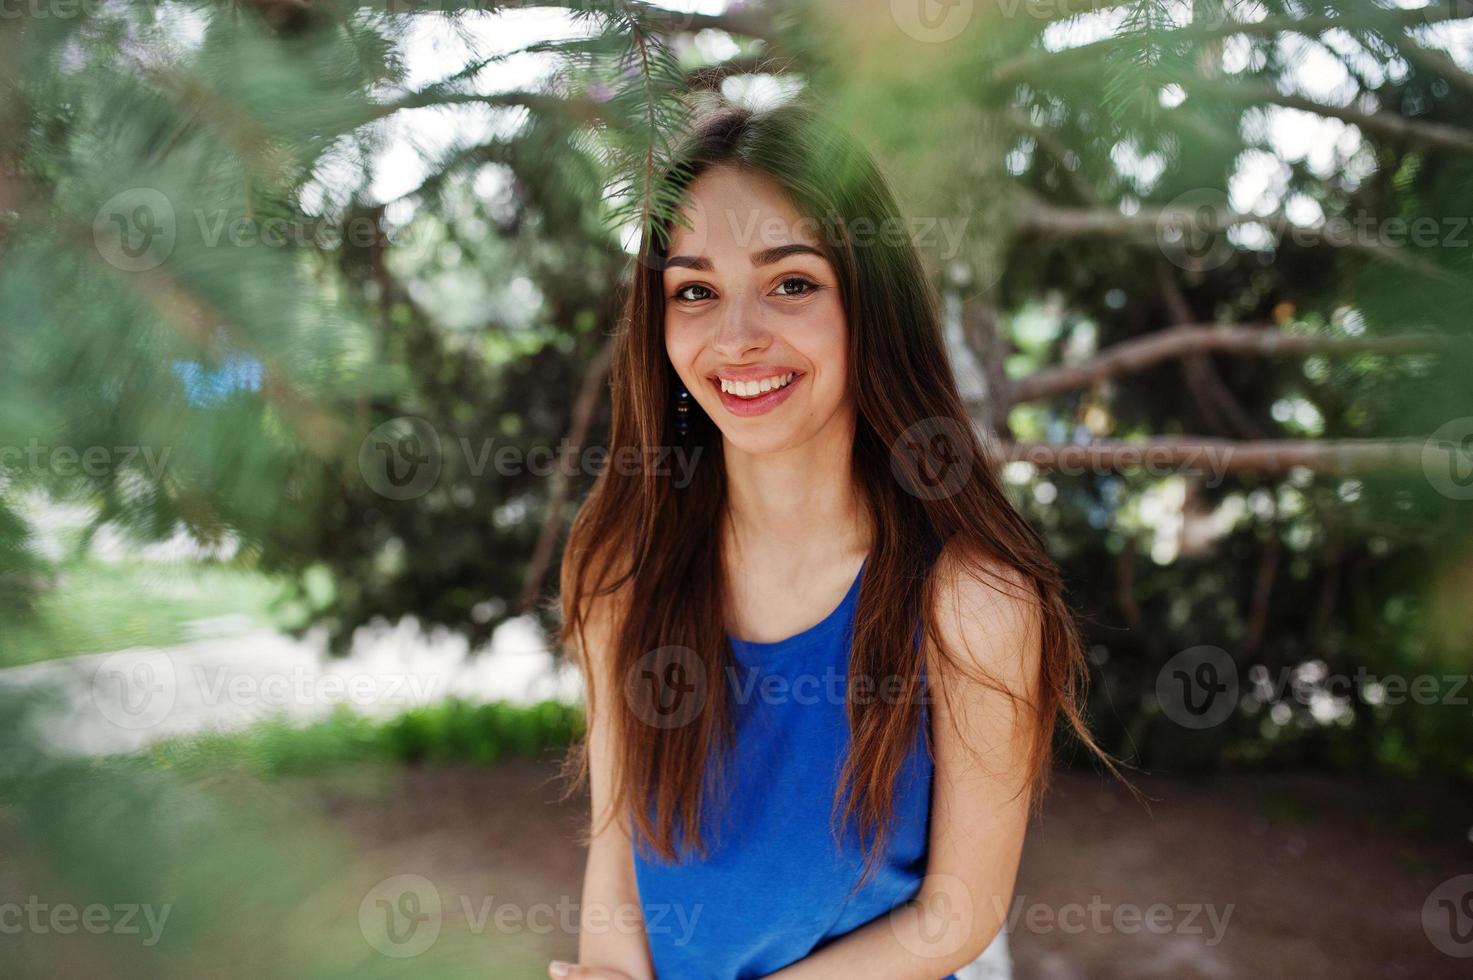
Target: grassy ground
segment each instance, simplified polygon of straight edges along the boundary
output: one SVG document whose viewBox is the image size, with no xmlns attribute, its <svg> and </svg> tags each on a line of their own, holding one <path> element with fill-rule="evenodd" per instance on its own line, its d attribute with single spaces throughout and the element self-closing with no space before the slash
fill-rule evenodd
<svg viewBox="0 0 1473 980">
<path fill-rule="evenodd" d="M 103 652 L 139 646 L 167 646 L 194 639 L 186 625 L 195 620 L 226 615 L 243 617 L 240 623 L 267 627 L 280 625 L 288 611 L 277 606 L 282 590 L 280 583 L 250 570 L 217 563 L 195 562 L 111 562 L 79 558 L 59 567 L 56 586 L 39 600 L 35 620 L 13 625 L 0 641 L 0 666 L 11 666 L 76 654 Z"/>
</svg>

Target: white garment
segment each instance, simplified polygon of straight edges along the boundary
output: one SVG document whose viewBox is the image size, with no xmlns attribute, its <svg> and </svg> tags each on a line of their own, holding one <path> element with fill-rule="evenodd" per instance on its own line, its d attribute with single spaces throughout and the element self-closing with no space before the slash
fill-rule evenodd
<svg viewBox="0 0 1473 980">
<path fill-rule="evenodd" d="M 1001 929 L 980 956 L 974 961 L 955 971 L 954 976 L 959 980 L 1012 980 L 1012 963 L 1005 929 Z"/>
</svg>

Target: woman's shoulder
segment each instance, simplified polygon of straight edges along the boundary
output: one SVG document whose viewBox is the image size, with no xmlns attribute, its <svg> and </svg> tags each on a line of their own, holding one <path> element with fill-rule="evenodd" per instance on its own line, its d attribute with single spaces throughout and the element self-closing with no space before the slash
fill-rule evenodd
<svg viewBox="0 0 1473 980">
<path fill-rule="evenodd" d="M 1010 599 L 1028 604 L 1037 603 L 1037 592 L 1029 576 L 1017 565 L 973 542 L 962 539 L 960 535 L 954 535 L 943 544 L 933 545 L 933 572 L 939 586 L 944 586 L 954 594 L 970 596 L 982 590 L 989 592 L 1000 591 Z"/>
<path fill-rule="evenodd" d="M 976 665 L 992 671 L 1007 662 L 1016 669 L 1020 650 L 1028 649 L 1038 626 L 1040 607 L 1039 595 L 1030 577 L 1016 565 L 969 542 L 953 537 L 940 548 L 933 566 L 934 587 L 931 613 L 941 636 L 951 652 Z"/>
</svg>

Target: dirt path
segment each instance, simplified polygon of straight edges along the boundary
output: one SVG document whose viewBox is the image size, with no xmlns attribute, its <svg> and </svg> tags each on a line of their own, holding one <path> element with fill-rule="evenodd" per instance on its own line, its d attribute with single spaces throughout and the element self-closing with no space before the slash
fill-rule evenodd
<svg viewBox="0 0 1473 980">
<path fill-rule="evenodd" d="M 1470 869 L 1470 796 L 1404 792 L 1353 781 L 1306 775 L 1225 775 L 1200 783 L 1145 777 L 1135 782 L 1152 800 L 1149 813 L 1121 787 L 1087 774 L 1060 774 L 1043 816 L 1030 832 L 1014 904 L 1010 940 L 1018 980 L 1293 978 L 1447 978 L 1468 976 L 1469 961 L 1440 953 L 1422 929 L 1422 907 L 1439 883 Z M 446 919 L 503 904 L 542 911 L 540 925 L 524 926 L 509 938 L 532 961 L 573 955 L 583 861 L 574 839 L 587 804 L 582 795 L 560 804 L 555 763 L 514 760 L 489 770 L 457 765 L 404 770 L 394 793 L 370 800 L 307 784 L 302 787 L 352 838 L 436 882 L 443 893 L 465 899 L 446 903 Z M 1473 954 L 1472 941 L 1454 949 Z"/>
</svg>

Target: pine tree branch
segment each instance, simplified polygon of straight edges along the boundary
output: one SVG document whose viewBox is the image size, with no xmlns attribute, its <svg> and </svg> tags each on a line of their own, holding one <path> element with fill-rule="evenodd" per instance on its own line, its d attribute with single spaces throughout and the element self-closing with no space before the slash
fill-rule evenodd
<svg viewBox="0 0 1473 980">
<path fill-rule="evenodd" d="M 594 123 L 603 117 L 599 103 L 587 98 L 572 98 L 546 93 L 527 91 L 510 91 L 485 94 L 449 91 L 436 85 L 409 93 L 376 107 L 357 123 L 361 125 L 381 119 L 407 109 L 462 105 L 481 104 L 494 107 L 523 107 L 534 113 L 550 116 L 564 116 L 572 123 L 579 125 Z"/>
<path fill-rule="evenodd" d="M 1270 357 L 1348 357 L 1363 354 L 1393 355 L 1438 352 L 1453 348 L 1460 342 L 1457 338 L 1432 335 L 1409 335 L 1386 337 L 1345 337 L 1287 334 L 1270 324 L 1180 324 L 1111 346 L 1083 364 L 1042 369 L 1010 383 L 1007 392 L 1009 405 L 1041 400 L 1145 369 L 1171 359 L 1207 352 Z"/>
<path fill-rule="evenodd" d="M 646 24 L 666 34 L 691 33 L 709 29 L 762 40 L 772 43 L 778 40 L 773 20 L 764 8 L 744 9 L 720 13 L 699 13 L 682 11 L 632 0 L 621 4 L 610 2 L 604 6 L 610 12 L 636 16 Z M 482 12 L 531 7 L 560 8 L 577 13 L 590 13 L 596 6 L 587 2 L 560 2 L 554 0 L 402 0 L 390 0 L 391 10 L 396 3 L 404 13 L 441 17 L 462 12 Z M 275 2 L 275 0 L 255 0 L 255 2 Z"/>
<path fill-rule="evenodd" d="M 23 210 L 48 213 L 58 240 L 112 277 L 149 305 L 158 315 L 161 321 L 191 344 L 205 351 L 213 349 L 213 331 L 227 319 L 166 267 L 128 273 L 103 260 L 95 242 L 93 227 L 68 217 L 52 197 L 37 184 L 0 180 L 0 191 L 8 192 L 0 201 L 10 206 L 18 213 Z M 326 460 L 337 459 L 343 442 L 344 427 L 340 419 L 297 389 L 269 354 L 260 350 L 243 350 L 262 366 L 261 395 L 279 410 L 309 451 Z"/>
<path fill-rule="evenodd" d="M 1411 9 L 1387 9 L 1359 12 L 1352 18 L 1341 15 L 1318 15 L 1296 18 L 1269 17 L 1257 22 L 1232 22 L 1205 25 L 1193 24 L 1173 30 L 1160 32 L 1161 41 L 1167 45 L 1184 42 L 1207 42 L 1239 35 L 1269 37 L 1288 32 L 1312 37 L 1336 28 L 1354 33 L 1371 29 L 1387 32 L 1397 32 L 1416 27 L 1473 17 L 1473 12 L 1450 3 L 1443 7 L 1433 6 Z M 1035 49 L 1006 61 L 994 68 L 987 80 L 994 85 L 1008 85 L 1040 76 L 1052 78 L 1062 72 L 1091 69 L 1106 55 L 1129 43 L 1131 38 L 1113 35 L 1099 40 L 1055 51 Z"/>
<path fill-rule="evenodd" d="M 514 161 L 511 144 L 497 139 L 460 148 L 447 158 L 442 158 L 420 184 L 411 190 L 404 193 L 393 200 L 424 200 L 439 189 L 447 180 L 467 167 L 493 163 L 499 163 L 510 167 Z"/>
<path fill-rule="evenodd" d="M 226 319 L 216 312 L 195 292 L 165 267 L 141 272 L 124 272 L 99 259 L 97 263 L 147 303 L 158 315 L 161 321 L 189 342 L 203 350 L 211 350 L 213 330 Z M 264 399 L 275 406 L 295 431 L 303 446 L 321 459 L 334 460 L 339 457 L 344 441 L 344 426 L 341 420 L 298 390 L 274 359 L 261 350 L 246 350 L 246 354 L 261 364 L 261 394 Z M 70 236 L 78 251 L 96 259 L 97 253 L 89 236 Z"/>
<path fill-rule="evenodd" d="M 645 192 L 641 198 L 641 227 L 649 227 L 653 217 L 651 196 L 655 177 L 656 159 L 656 137 L 659 128 L 655 95 L 647 86 L 642 106 L 649 138 L 645 143 L 643 157 L 643 184 Z M 640 78 L 648 82 L 651 76 L 650 55 L 643 31 L 639 24 L 633 23 L 631 33 L 640 62 Z"/>
<path fill-rule="evenodd" d="M 742 75 L 757 74 L 787 74 L 801 67 L 795 58 L 763 54 L 742 56 L 692 70 L 686 77 L 687 87 L 693 90 L 719 91 L 722 83 L 728 78 Z"/>
<path fill-rule="evenodd" d="M 170 97 L 184 116 L 161 155 L 166 154 L 185 140 L 202 121 L 207 121 L 217 129 L 240 157 L 243 165 L 262 178 L 280 184 L 290 183 L 296 176 L 289 157 L 275 144 L 269 131 L 241 107 L 201 80 L 185 72 L 158 68 L 130 59 L 141 78 Z"/>
<path fill-rule="evenodd" d="M 693 33 L 703 30 L 710 29 L 761 40 L 773 45 L 780 40 L 773 20 L 765 9 L 759 8 L 712 14 L 677 11 L 641 3 L 632 5 L 641 9 L 641 20 L 665 33 Z"/>
</svg>

